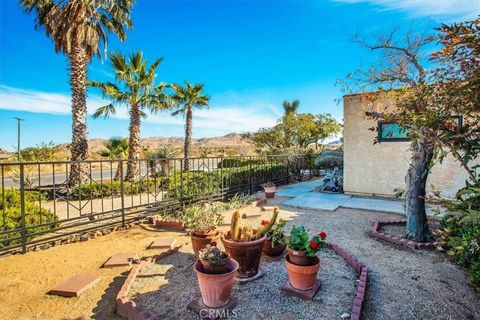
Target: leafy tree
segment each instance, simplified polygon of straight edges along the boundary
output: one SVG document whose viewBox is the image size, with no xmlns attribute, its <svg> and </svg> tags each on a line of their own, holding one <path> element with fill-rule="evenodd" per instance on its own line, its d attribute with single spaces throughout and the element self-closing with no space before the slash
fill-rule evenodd
<svg viewBox="0 0 480 320">
<path fill-rule="evenodd" d="M 101 156 L 107 158 L 111 160 L 123 160 L 127 158 L 129 149 L 128 138 L 113 137 L 105 142 L 105 150 L 100 151 L 99 154 Z M 117 167 L 115 175 L 113 180 L 119 180 L 121 176 L 121 163 L 119 163 Z"/>
<path fill-rule="evenodd" d="M 47 143 L 41 143 L 33 147 L 28 147 L 21 150 L 20 154 L 22 161 L 46 161 L 55 160 L 59 152 L 59 147 L 51 141 Z"/>
<path fill-rule="evenodd" d="M 72 116 L 73 120 L 72 133 L 71 160 L 76 161 L 86 160 L 88 155 L 86 91 L 87 81 L 87 66 L 94 55 L 100 56 L 101 52 L 100 47 L 102 43 L 107 49 L 108 32 L 116 34 L 123 42 L 126 38 L 125 28 L 132 28 L 130 13 L 135 0 L 86 0 L 80 1 L 48 0 L 20 0 L 21 5 L 27 13 L 35 12 L 35 29 L 44 29 L 47 35 L 52 39 L 57 53 L 64 53 L 68 57 L 70 69 L 70 82 L 72 94 Z M 73 185 L 81 182 L 85 175 L 80 163 L 72 163 L 69 183 Z"/>
<path fill-rule="evenodd" d="M 172 84 L 173 93 L 171 97 L 176 109 L 172 114 L 172 116 L 183 115 L 185 119 L 185 130 L 184 153 L 184 170 L 190 170 L 190 166 L 189 159 L 191 150 L 192 128 L 193 109 L 195 108 L 199 109 L 208 107 L 209 100 L 209 96 L 203 93 L 204 84 L 196 84 L 194 85 L 186 81 L 184 86 L 177 84 Z"/>
<path fill-rule="evenodd" d="M 259 153 L 265 153 L 274 154 L 283 147 L 285 140 L 283 137 L 283 133 L 278 126 L 270 128 L 262 128 L 255 132 L 251 132 L 242 134 L 242 139 L 249 141 L 253 144 Z"/>
<path fill-rule="evenodd" d="M 160 64 L 163 59 L 158 59 L 149 66 L 147 66 L 147 61 L 143 59 L 143 53 L 139 51 L 132 54 L 127 58 L 124 54 L 118 53 L 108 54 L 113 67 L 117 84 L 109 82 L 89 82 L 90 86 L 100 89 L 104 97 L 113 100 L 110 104 L 99 108 L 94 114 L 95 119 L 101 116 L 106 117 L 116 113 L 117 106 L 123 106 L 128 108 L 130 117 L 129 134 L 129 151 L 127 167 L 126 180 L 131 181 L 138 176 L 140 152 L 140 134 L 141 118 L 147 118 L 146 110 L 154 114 L 160 110 L 169 108 L 169 100 L 165 92 L 166 85 L 162 83 L 156 83 L 156 69 Z"/>
<path fill-rule="evenodd" d="M 425 207 L 427 177 L 436 160 L 442 161 L 449 152 L 460 161 L 473 181 L 477 180 L 468 163 L 477 156 L 480 149 L 478 145 L 478 109 L 478 101 L 470 100 L 464 89 L 471 86 L 470 79 L 458 72 L 451 72 L 466 67 L 461 61 L 447 55 L 456 51 L 450 49 L 445 37 L 451 37 L 445 34 L 438 36 L 444 47 L 441 54 L 436 54 L 432 57 L 445 61 L 432 61 L 429 68 L 425 68 L 428 49 L 435 37 L 409 33 L 399 38 L 395 31 L 386 35 L 377 36 L 373 42 L 361 40 L 361 44 L 374 52 L 380 53 L 377 64 L 366 70 L 360 70 L 349 75 L 349 85 L 361 90 L 377 90 L 363 95 L 362 99 L 372 107 L 366 114 L 373 119 L 397 123 L 406 129 L 411 140 L 412 157 L 406 177 L 406 208 L 407 222 L 406 233 L 408 238 L 420 242 L 428 241 L 430 237 Z M 470 49 L 470 59 L 478 62 L 478 53 Z M 463 116 L 464 122 L 461 127 L 458 123 L 458 115 Z M 448 34 L 449 27 L 442 26 Z M 383 105 L 383 110 L 378 110 L 379 105 Z M 451 45 L 456 46 L 454 39 Z M 478 95 L 478 91 L 472 90 Z"/>
</svg>

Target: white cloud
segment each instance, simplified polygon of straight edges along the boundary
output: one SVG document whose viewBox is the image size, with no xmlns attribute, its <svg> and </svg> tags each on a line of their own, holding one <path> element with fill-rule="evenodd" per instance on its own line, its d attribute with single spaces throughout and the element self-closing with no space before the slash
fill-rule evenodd
<svg viewBox="0 0 480 320">
<path fill-rule="evenodd" d="M 467 19 L 474 18 L 480 14 L 480 0 L 333 0 L 334 2 L 345 3 L 370 3 L 389 10 L 402 10 L 414 16 L 428 16 L 446 19 L 456 18 L 461 19 Z"/>
<path fill-rule="evenodd" d="M 230 132 L 243 132 L 255 130 L 261 127 L 273 126 L 278 118 L 278 113 L 274 104 L 267 101 L 261 101 L 235 96 L 232 103 L 221 103 L 226 99 L 220 98 L 220 103 L 215 102 L 215 97 L 212 98 L 212 104 L 209 109 L 198 110 L 194 112 L 194 128 L 204 129 L 227 133 Z M 0 85 L 0 109 L 52 114 L 66 115 L 70 114 L 70 97 L 68 94 L 56 93 L 50 93 L 32 90 L 21 89 Z M 165 112 L 159 112 L 161 113 L 149 115 L 145 122 L 164 125 L 183 126 L 183 119 L 180 117 L 171 117 L 169 113 Z M 97 96 L 91 96 L 87 99 L 88 113 L 90 115 L 99 107 L 107 103 Z M 128 120 L 128 109 L 119 107 L 117 113 L 112 117 L 117 119 Z"/>
</svg>

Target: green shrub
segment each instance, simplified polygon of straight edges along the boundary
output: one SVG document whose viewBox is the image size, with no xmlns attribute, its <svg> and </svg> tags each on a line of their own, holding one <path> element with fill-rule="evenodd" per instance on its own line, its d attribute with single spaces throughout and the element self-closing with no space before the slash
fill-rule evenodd
<svg viewBox="0 0 480 320">
<path fill-rule="evenodd" d="M 218 168 L 229 168 L 236 167 L 249 166 L 251 163 L 252 165 L 261 164 L 264 160 L 265 159 L 255 158 L 239 158 L 233 157 L 231 158 L 225 158 L 221 160 L 218 164 Z"/>
<path fill-rule="evenodd" d="M 5 201 L 0 202 L 0 219 L 3 231 L 13 230 L 21 227 L 22 220 L 20 206 L 21 202 L 20 191 L 15 189 L 0 189 L 0 193 L 4 192 Z M 51 222 L 58 221 L 58 217 L 50 211 L 44 208 L 40 208 L 36 201 L 41 197 L 43 201 L 45 199 L 45 195 L 37 192 L 25 192 L 25 226 L 31 226 Z M 21 243 L 21 239 L 4 241 L 6 239 L 20 236 L 21 232 L 17 231 L 0 235 L 0 248 L 16 244 Z M 33 237 L 28 236 L 30 234 L 42 231 L 47 231 L 57 226 L 53 224 L 49 226 L 36 227 L 27 229 L 27 238 L 30 241 Z"/>
<path fill-rule="evenodd" d="M 475 185 L 470 185 L 460 190 L 457 194 L 457 201 L 451 203 L 448 207 L 449 211 L 444 217 L 441 222 L 442 228 L 435 233 L 440 237 L 439 241 L 439 245 L 447 251 L 447 255 L 452 257 L 468 270 L 470 279 L 480 294 L 480 183 Z"/>
<path fill-rule="evenodd" d="M 343 166 L 343 151 L 339 150 L 323 150 L 318 156 L 315 162 L 316 166 L 320 168 L 320 169 L 327 168 L 332 168 L 337 167 L 342 168 Z"/>
<path fill-rule="evenodd" d="M 170 175 L 168 184 L 169 186 L 167 193 L 167 198 L 180 199 L 183 192 L 183 197 L 188 199 L 203 196 L 208 196 L 218 194 L 220 193 L 221 184 L 220 171 L 211 171 L 213 172 L 203 171 L 191 171 L 182 173 L 177 171 Z"/>
</svg>

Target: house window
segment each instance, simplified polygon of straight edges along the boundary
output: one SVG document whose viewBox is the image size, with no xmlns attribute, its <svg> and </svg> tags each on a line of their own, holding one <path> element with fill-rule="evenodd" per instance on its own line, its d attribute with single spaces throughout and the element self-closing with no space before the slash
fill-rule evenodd
<svg viewBox="0 0 480 320">
<path fill-rule="evenodd" d="M 399 141 L 409 141 L 408 134 L 408 129 L 398 124 L 390 122 L 378 122 L 378 142 Z"/>
</svg>

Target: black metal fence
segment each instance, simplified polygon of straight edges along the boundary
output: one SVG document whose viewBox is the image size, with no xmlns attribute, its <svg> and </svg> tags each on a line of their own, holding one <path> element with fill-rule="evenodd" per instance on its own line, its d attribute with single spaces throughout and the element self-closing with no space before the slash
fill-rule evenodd
<svg viewBox="0 0 480 320">
<path fill-rule="evenodd" d="M 145 159 L 132 161 L 120 160 L 101 160 L 77 162 L 64 161 L 0 163 L 0 252 L 25 251 L 39 244 L 51 243 L 57 239 L 126 224 L 152 214 L 161 212 L 174 214 L 183 207 L 192 203 L 215 200 L 222 200 L 237 193 L 252 194 L 262 188 L 261 184 L 271 181 L 278 185 L 286 184 L 300 179 L 312 177 L 311 162 L 305 155 L 284 156 L 218 157 L 192 158 L 188 159 L 190 170 L 184 170 L 185 160 L 180 158 L 166 159 Z M 71 171 L 72 165 L 82 168 L 80 178 L 73 178 Z"/>
</svg>

